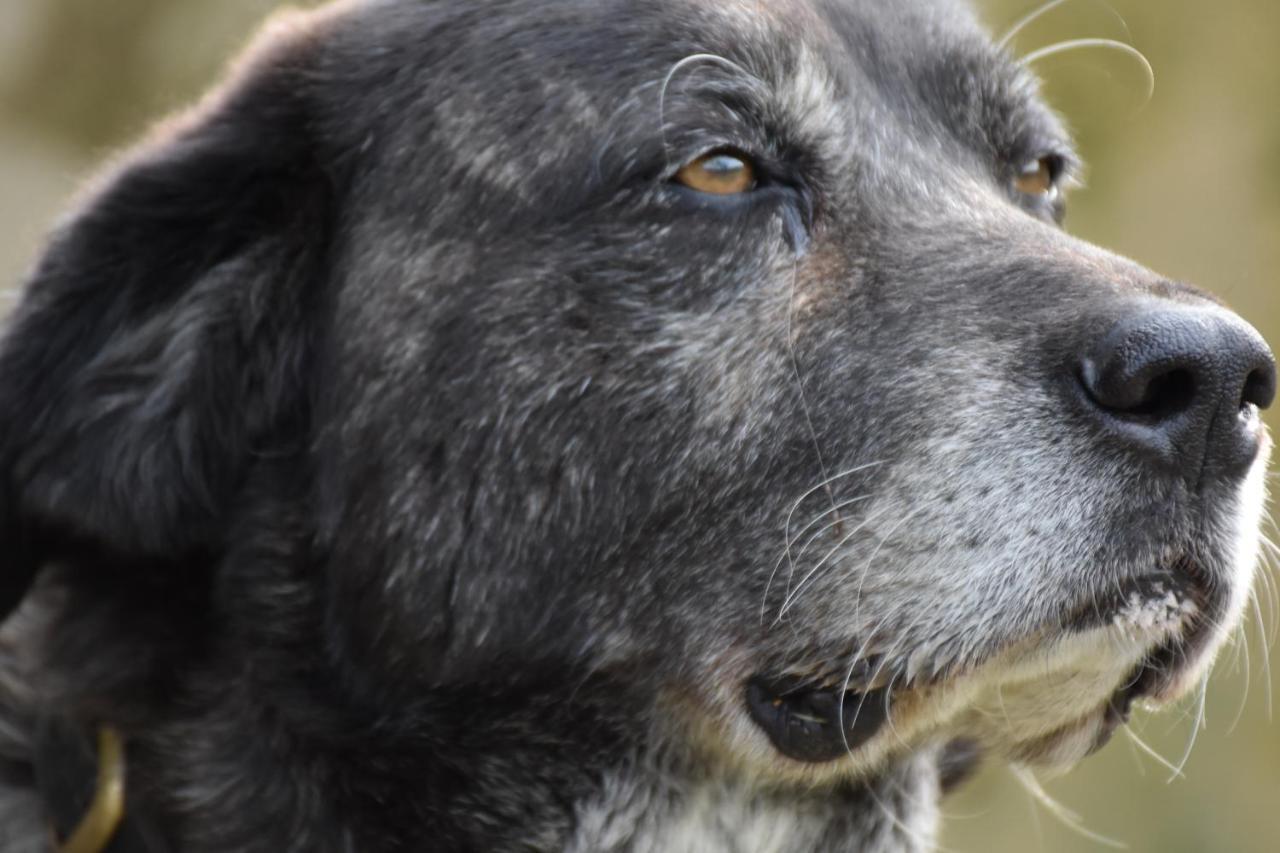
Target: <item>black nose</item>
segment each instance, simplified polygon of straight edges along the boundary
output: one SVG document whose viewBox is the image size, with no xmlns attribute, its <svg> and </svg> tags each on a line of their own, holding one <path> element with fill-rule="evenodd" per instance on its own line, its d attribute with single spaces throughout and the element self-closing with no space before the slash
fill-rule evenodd
<svg viewBox="0 0 1280 853">
<path fill-rule="evenodd" d="M 1108 428 L 1133 448 L 1153 454 L 1188 477 L 1199 479 L 1208 474 L 1223 477 L 1240 477 L 1259 452 L 1261 426 L 1257 411 L 1272 404 L 1276 389 L 1275 358 L 1258 332 L 1236 315 L 1214 306 L 1163 305 L 1128 315 L 1114 324 L 1080 361 L 1080 381 L 1088 397 Z"/>
</svg>

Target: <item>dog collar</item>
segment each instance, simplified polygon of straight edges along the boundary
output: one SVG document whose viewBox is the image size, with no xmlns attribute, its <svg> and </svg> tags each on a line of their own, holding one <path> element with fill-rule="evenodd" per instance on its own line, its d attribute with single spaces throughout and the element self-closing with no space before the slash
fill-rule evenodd
<svg viewBox="0 0 1280 853">
<path fill-rule="evenodd" d="M 95 788 L 90 805 L 66 840 L 58 848 L 58 853 L 104 853 L 124 821 L 126 770 L 123 740 L 118 731 L 109 726 L 101 726 L 97 736 L 97 772 Z"/>
<path fill-rule="evenodd" d="M 94 736 L 79 725 L 60 717 L 45 717 L 37 722 L 33 760 L 34 780 L 49 819 L 51 848 L 58 853 L 173 853 L 164 833 L 127 797 L 127 759 L 124 736 L 111 725 L 99 725 Z"/>
</svg>

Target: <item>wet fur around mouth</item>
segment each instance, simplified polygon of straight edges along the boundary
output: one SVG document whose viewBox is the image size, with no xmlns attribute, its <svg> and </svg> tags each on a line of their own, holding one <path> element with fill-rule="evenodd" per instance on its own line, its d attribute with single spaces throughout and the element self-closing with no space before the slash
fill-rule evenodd
<svg viewBox="0 0 1280 853">
<path fill-rule="evenodd" d="M 605 851 L 916 851 L 930 847 L 939 798 L 984 754 L 1067 765 L 1093 750 L 1137 695 L 1170 698 L 1204 670 L 1248 599 L 1269 444 L 1255 413 L 1275 384 L 1256 368 L 1227 452 L 1214 453 L 1208 432 L 1171 450 L 1125 444 L 1157 414 L 1117 426 L 1098 411 L 1120 394 L 1103 358 L 1087 376 L 1076 364 L 1104 330 L 1174 305 L 1251 343 L 1242 322 L 1209 296 L 1067 235 L 1061 198 L 1016 190 L 1028 161 L 1063 179 L 1077 159 L 1027 70 L 995 44 L 959 2 L 606 0 L 351 0 L 275 20 L 217 90 L 111 165 L 49 239 L 0 342 L 0 651 L 0 850 L 43 849 L 91 792 L 92 768 L 82 748 L 102 725 L 124 734 L 129 780 L 126 832 L 154 850 Z M 751 191 L 714 198 L 680 182 L 681 167 L 718 151 L 752 164 Z M 1183 393 L 1142 412 L 1196 414 Z"/>
</svg>

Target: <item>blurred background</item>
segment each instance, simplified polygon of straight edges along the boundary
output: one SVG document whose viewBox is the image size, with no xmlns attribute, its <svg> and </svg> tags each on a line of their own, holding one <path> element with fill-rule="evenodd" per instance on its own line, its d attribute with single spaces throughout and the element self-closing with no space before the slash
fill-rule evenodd
<svg viewBox="0 0 1280 853">
<path fill-rule="evenodd" d="M 1096 37 L 1124 40 L 1144 53 L 1157 74 L 1152 96 L 1141 63 L 1120 51 L 1078 49 L 1035 61 L 1050 101 L 1075 130 L 1088 167 L 1084 185 L 1071 195 L 1067 226 L 1074 233 L 1176 277 L 1213 289 L 1280 346 L 1280 70 L 1280 1 L 1265 0 L 1067 0 L 1021 31 L 1012 46 L 1022 56 L 1063 40 Z M 0 4 L 0 313 L 46 231 L 95 165 L 137 136 L 157 117 L 183 104 L 207 86 L 276 2 L 261 0 L 3 0 Z M 1280 849 L 1280 726 L 1271 722 L 1271 681 L 1280 689 L 1280 649 L 1268 672 L 1266 639 L 1277 626 L 1271 599 L 1262 594 L 1263 625 L 1252 614 L 1246 627 L 1249 645 L 1228 650 L 1208 686 L 1202 730 L 1195 732 L 1198 701 L 1159 716 L 1136 715 L 1133 728 L 1148 746 L 1176 766 L 1197 734 L 1180 779 L 1121 732 L 1102 753 L 1044 788 L 1063 808 L 1079 815 L 1083 830 L 1068 829 L 1002 767 L 990 767 L 960 795 L 947 801 L 943 846 L 959 853 L 1098 851 L 1109 849 L 1098 834 L 1142 853 L 1272 853 Z M 1026 0 L 975 0 L 987 25 L 999 35 L 1038 4 Z"/>
</svg>

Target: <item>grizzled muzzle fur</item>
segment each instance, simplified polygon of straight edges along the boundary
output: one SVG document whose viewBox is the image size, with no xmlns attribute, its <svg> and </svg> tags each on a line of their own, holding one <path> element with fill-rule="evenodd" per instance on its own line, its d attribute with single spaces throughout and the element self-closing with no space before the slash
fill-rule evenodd
<svg viewBox="0 0 1280 853">
<path fill-rule="evenodd" d="M 1258 415 L 1276 392 L 1273 356 L 1255 331 L 1209 295 L 1067 236 L 1059 226 L 1076 156 L 1029 74 L 952 1 L 365 0 L 278 19 L 219 89 L 116 162 L 50 238 L 0 344 L 0 611 L 10 612 L 0 647 L 0 849 L 29 851 L 70 830 L 93 770 L 71 771 L 76 745 L 104 726 L 125 737 L 129 795 L 121 834 L 144 850 L 892 851 L 929 846 L 938 792 L 980 754 L 1067 766 L 1102 745 L 1138 699 L 1163 703 L 1197 683 L 1249 599 L 1269 442 Z"/>
</svg>

